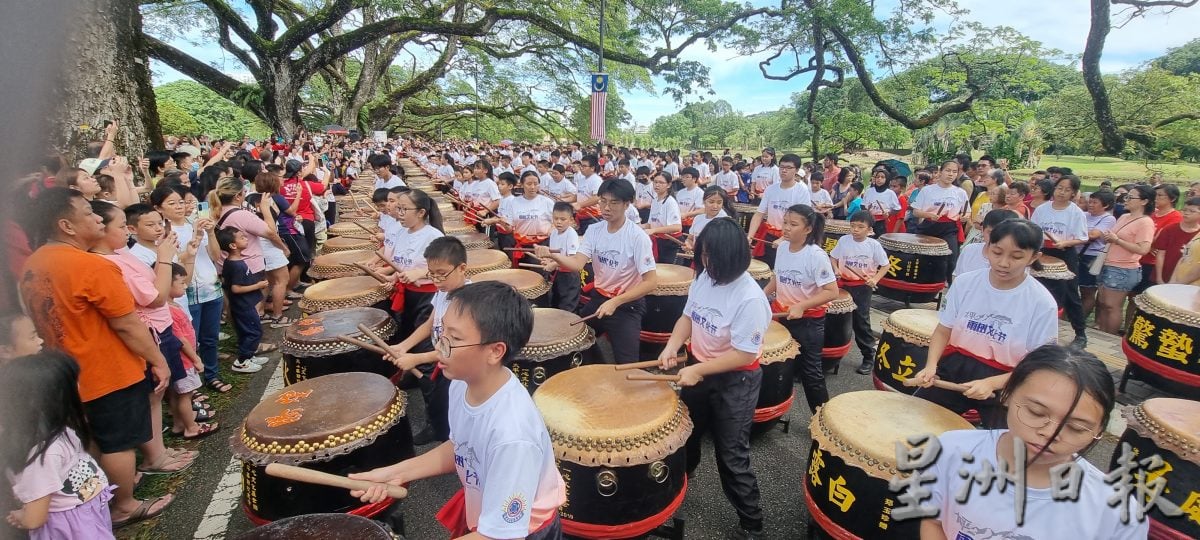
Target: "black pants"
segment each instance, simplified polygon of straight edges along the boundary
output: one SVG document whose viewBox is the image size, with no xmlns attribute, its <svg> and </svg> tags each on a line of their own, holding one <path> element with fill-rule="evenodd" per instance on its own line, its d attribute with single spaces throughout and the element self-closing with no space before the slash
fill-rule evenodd
<svg viewBox="0 0 1200 540">
<path fill-rule="evenodd" d="M 734 371 L 707 376 L 696 386 L 682 389 L 681 397 L 688 408 L 694 428 L 686 443 L 688 473 L 694 472 L 701 459 L 701 442 L 706 432 L 713 438 L 717 466 L 723 492 L 737 512 L 741 528 L 751 531 L 762 531 L 763 520 L 758 483 L 750 462 L 750 430 L 762 380 L 762 371 L 757 369 L 752 371 Z"/>
<path fill-rule="evenodd" d="M 962 393 L 944 389 L 932 387 L 928 388 L 919 388 L 912 394 L 942 406 L 960 415 L 971 409 L 978 410 L 984 429 L 1001 429 L 1007 427 L 1005 411 L 997 396 L 984 400 L 977 400 L 965 397 Z M 964 383 L 1006 373 L 1001 370 L 983 363 L 975 359 L 960 353 L 951 353 L 943 356 L 938 365 L 937 375 L 940 379 L 957 383 Z"/>
<path fill-rule="evenodd" d="M 308 248 L 307 252 L 310 254 L 316 254 L 316 240 L 315 221 L 307 220 L 301 220 L 302 228 L 305 239 Z M 311 258 L 303 266 L 301 270 L 301 275 L 305 276 L 311 264 Z"/>
<path fill-rule="evenodd" d="M 862 365 L 869 365 L 873 363 L 876 340 L 871 327 L 870 316 L 871 302 L 873 291 L 869 286 L 860 285 L 858 286 L 848 286 L 844 289 L 850 294 L 856 306 L 855 310 L 852 315 L 852 325 L 856 343 L 862 355 Z"/>
<path fill-rule="evenodd" d="M 238 360 L 245 360 L 254 357 L 261 342 L 262 334 L 261 320 L 253 304 L 232 301 L 229 303 L 230 309 L 230 319 L 237 338 L 238 348 Z"/>
<path fill-rule="evenodd" d="M 874 220 L 872 223 L 872 228 L 875 238 L 877 239 L 881 236 L 887 232 L 886 229 L 887 220 Z"/>
<path fill-rule="evenodd" d="M 632 363 L 640 360 L 640 345 L 639 341 L 643 316 L 646 310 L 646 303 L 644 297 L 624 304 L 612 314 L 603 318 L 593 318 L 586 321 L 598 335 L 606 333 L 611 344 L 615 361 L 619 364 Z M 593 314 L 608 298 L 594 289 L 589 295 L 590 300 L 580 311 L 580 315 L 585 317 Z"/>
<path fill-rule="evenodd" d="M 579 305 L 581 290 L 580 273 L 560 270 L 552 274 L 552 283 L 550 295 L 550 307 L 574 313 Z"/>
<path fill-rule="evenodd" d="M 431 302 L 435 293 L 413 291 L 405 289 L 402 294 L 404 294 L 404 311 L 392 314 L 398 325 L 398 335 L 401 340 L 406 339 L 432 315 L 433 308 Z"/>
<path fill-rule="evenodd" d="M 559 515 L 555 512 L 551 522 L 545 525 L 539 530 L 532 533 L 527 536 L 527 540 L 559 540 L 563 538 L 561 522 Z"/>
<path fill-rule="evenodd" d="M 815 413 L 816 408 L 830 400 L 825 381 L 822 357 L 824 339 L 825 317 L 809 318 L 791 319 L 793 320 L 782 319 L 781 322 L 800 346 L 800 354 L 792 360 L 795 362 L 795 371 L 801 382 L 810 411 Z"/>
<path fill-rule="evenodd" d="M 677 255 L 680 249 L 680 245 L 671 240 L 660 238 L 652 238 L 657 247 L 657 255 L 656 262 L 660 264 L 675 264 Z"/>
<path fill-rule="evenodd" d="M 1055 299 L 1060 301 L 1059 307 L 1063 308 L 1068 319 L 1077 337 L 1085 336 L 1085 318 L 1083 312 L 1077 276 L 1067 280 L 1062 280 L 1062 296 Z M 1048 248 L 1043 250 L 1046 255 L 1056 257 L 1064 261 L 1069 271 L 1078 276 L 1079 268 L 1079 258 L 1078 253 L 1073 247 L 1064 249 Z"/>
<path fill-rule="evenodd" d="M 581 238 L 590 226 L 601 221 L 600 219 L 592 217 L 581 217 L 579 220 L 579 226 L 577 232 Z"/>
</svg>

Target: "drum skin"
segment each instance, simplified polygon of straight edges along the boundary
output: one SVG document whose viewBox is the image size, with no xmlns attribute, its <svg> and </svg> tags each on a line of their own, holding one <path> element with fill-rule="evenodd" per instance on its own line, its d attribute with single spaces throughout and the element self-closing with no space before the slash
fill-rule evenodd
<svg viewBox="0 0 1200 540">
<path fill-rule="evenodd" d="M 386 340 L 393 337 L 396 327 L 387 311 L 373 308 L 347 308 L 322 312 L 299 320 L 286 330 L 281 348 L 283 363 L 285 385 L 329 374 L 348 372 L 365 372 L 374 373 L 391 378 L 398 369 L 392 364 L 380 358 L 379 354 L 336 341 L 336 335 L 346 335 L 363 340 L 370 340 L 355 328 L 360 323 L 365 324 Z"/>
<path fill-rule="evenodd" d="M 913 376 L 926 366 L 927 361 L 929 341 L 936 327 L 938 312 L 930 310 L 907 309 L 894 311 L 885 322 L 876 353 L 873 371 L 874 386 L 881 390 L 889 390 L 911 395 L 917 388 L 904 386 L 903 381 Z"/>
<path fill-rule="evenodd" d="M 546 308 L 549 300 L 549 293 L 550 287 L 544 276 L 534 271 L 523 269 L 500 269 L 481 272 L 472 276 L 472 282 L 493 281 L 498 281 L 512 286 L 516 291 L 529 300 L 535 307 Z"/>
<path fill-rule="evenodd" d="M 332 538 L 352 538 L 356 540 L 394 540 L 390 530 L 379 522 L 355 515 L 337 513 L 305 514 L 304 515 L 286 518 L 256 528 L 236 536 L 234 540 L 326 540 Z"/>
<path fill-rule="evenodd" d="M 1182 516 L 1172 517 L 1164 515 L 1157 505 L 1152 505 L 1148 514 L 1150 521 L 1149 539 L 1200 538 L 1200 526 L 1186 512 L 1188 500 L 1200 491 L 1200 456 L 1195 452 L 1200 446 L 1200 402 L 1171 398 L 1152 398 L 1139 405 L 1126 407 L 1122 412 L 1126 419 L 1128 427 L 1121 437 L 1111 461 L 1109 471 L 1118 467 L 1122 444 L 1129 444 L 1138 460 L 1157 454 L 1163 461 L 1163 467 L 1148 472 L 1166 480 L 1167 488 L 1161 496 L 1186 511 Z"/>
</svg>

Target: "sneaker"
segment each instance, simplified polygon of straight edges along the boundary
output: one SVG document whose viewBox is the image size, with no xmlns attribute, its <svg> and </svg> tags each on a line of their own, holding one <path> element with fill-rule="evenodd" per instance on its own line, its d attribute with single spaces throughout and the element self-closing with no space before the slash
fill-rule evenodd
<svg viewBox="0 0 1200 540">
<path fill-rule="evenodd" d="M 1085 350 L 1087 346 L 1088 342 L 1086 335 L 1081 335 L 1076 336 L 1074 340 L 1070 343 L 1070 347 L 1079 350 Z"/>
<path fill-rule="evenodd" d="M 265 356 L 255 356 L 248 359 L 248 361 L 260 366 L 261 366 L 269 362 L 269 358 Z"/>
<path fill-rule="evenodd" d="M 854 371 L 858 374 L 870 374 L 873 368 L 874 362 L 870 362 L 868 363 L 863 363 Z"/>
<path fill-rule="evenodd" d="M 235 372 L 240 373 L 255 373 L 261 370 L 262 366 L 249 360 L 237 360 L 233 362 L 231 369 Z"/>
<path fill-rule="evenodd" d="M 224 332 L 219 332 L 218 336 L 220 341 L 228 340 L 231 336 L 228 334 Z"/>
</svg>

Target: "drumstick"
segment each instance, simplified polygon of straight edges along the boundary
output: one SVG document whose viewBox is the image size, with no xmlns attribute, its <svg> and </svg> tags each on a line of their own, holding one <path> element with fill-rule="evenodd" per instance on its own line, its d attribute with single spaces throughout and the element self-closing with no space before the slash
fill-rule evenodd
<svg viewBox="0 0 1200 540">
<path fill-rule="evenodd" d="M 616 371 L 622 371 L 636 369 L 654 368 L 660 366 L 661 364 L 659 360 L 646 360 L 648 361 L 643 361 L 626 364 L 617 364 L 613 366 Z M 685 356 L 678 356 L 677 359 L 681 359 Z"/>
<path fill-rule="evenodd" d="M 375 279 L 381 283 L 387 283 L 390 281 L 388 279 L 380 274 L 369 268 L 365 265 L 359 262 L 354 262 L 350 264 L 356 267 L 365 272 L 370 276 Z"/>
<path fill-rule="evenodd" d="M 676 382 L 681 381 L 681 376 L 679 375 L 656 374 L 636 373 L 630 373 L 626 375 L 626 380 L 635 381 L 653 381 Z"/>
<path fill-rule="evenodd" d="M 533 264 L 529 263 L 518 263 L 518 266 L 521 267 L 534 269 L 541 270 L 546 270 L 542 265 Z"/>
<path fill-rule="evenodd" d="M 359 347 L 359 348 L 385 356 L 390 354 L 387 350 L 382 349 L 371 343 L 360 340 L 349 336 L 340 335 L 336 337 L 339 341 Z"/>
<path fill-rule="evenodd" d="M 374 254 L 381 260 L 389 265 L 397 272 L 402 272 L 403 270 L 393 261 L 389 259 L 380 251 L 375 251 Z"/>
<path fill-rule="evenodd" d="M 362 222 L 353 221 L 352 223 L 360 228 L 364 231 L 371 235 L 373 238 L 376 233 L 361 223 Z"/>
<path fill-rule="evenodd" d="M 790 312 L 781 312 L 777 313 L 773 313 L 772 315 L 772 319 L 778 319 L 785 318 L 789 316 Z"/>
<path fill-rule="evenodd" d="M 664 234 L 660 236 L 664 238 L 665 238 L 681 246 L 683 246 L 686 244 L 684 242 L 668 234 Z"/>
<path fill-rule="evenodd" d="M 531 254 L 534 250 L 530 248 L 514 247 L 506 247 L 501 249 L 505 251 L 530 252 Z M 562 251 L 557 248 L 552 248 L 548 251 L 551 253 L 559 253 Z"/>
<path fill-rule="evenodd" d="M 352 490 L 365 491 L 376 485 L 384 485 L 388 496 L 394 499 L 401 499 L 406 497 L 408 492 L 405 487 L 360 480 L 354 480 L 343 476 L 335 475 L 315 470 L 277 463 L 272 463 L 265 466 L 265 471 L 269 476 L 307 483 Z"/>
<path fill-rule="evenodd" d="M 366 336 L 379 347 L 385 350 L 390 351 L 390 347 L 383 338 L 376 333 L 364 324 L 360 323 L 356 327 Z M 408 371 L 418 379 L 424 376 L 417 368 L 412 368 Z M 384 355 L 386 356 L 391 356 L 390 352 Z"/>
<path fill-rule="evenodd" d="M 592 313 L 594 314 L 584 317 L 583 316 L 580 320 L 576 321 L 570 323 L 569 326 L 574 326 L 582 323 L 590 319 L 594 318 L 599 314 L 597 313 Z"/>
<path fill-rule="evenodd" d="M 942 380 L 938 379 L 933 381 L 932 386 L 938 388 L 961 393 L 967 391 L 967 386 L 962 384 Z M 919 383 L 914 379 L 910 378 L 903 381 L 903 385 L 907 387 L 912 387 L 919 386 Z"/>
</svg>

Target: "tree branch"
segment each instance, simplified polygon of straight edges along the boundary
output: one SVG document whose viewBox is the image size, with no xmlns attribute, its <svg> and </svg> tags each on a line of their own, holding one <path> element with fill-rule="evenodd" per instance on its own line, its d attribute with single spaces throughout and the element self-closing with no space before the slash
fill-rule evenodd
<svg viewBox="0 0 1200 540">
<path fill-rule="evenodd" d="M 1186 8 L 1194 6 L 1200 3 L 1200 0 L 1110 0 L 1113 5 L 1127 5 L 1135 7 L 1141 10 L 1159 7 Z"/>
<path fill-rule="evenodd" d="M 277 50 L 286 54 L 299 47 L 300 43 L 305 41 L 314 35 L 331 27 L 344 17 L 354 6 L 354 0 L 333 0 L 331 3 L 288 28 L 275 42 L 273 47 Z"/>
<path fill-rule="evenodd" d="M 1125 148 L 1125 141 L 1112 113 L 1108 94 L 1100 70 L 1099 64 L 1107 36 L 1111 29 L 1110 12 L 1110 0 L 1090 0 L 1090 26 L 1081 63 L 1084 83 L 1092 99 L 1093 111 L 1101 136 L 1101 142 L 1104 152 L 1111 155 L 1119 154 Z"/>
<path fill-rule="evenodd" d="M 257 25 L 256 33 L 261 38 L 268 41 L 273 40 L 275 33 L 278 28 L 272 16 L 275 8 L 275 0 L 248 0 L 247 2 L 255 13 Z"/>
<path fill-rule="evenodd" d="M 218 44 L 225 50 L 230 53 L 250 71 L 256 80 L 262 78 L 262 74 L 259 66 L 256 60 L 251 54 L 232 43 L 229 33 L 230 26 L 222 20 L 218 19 Z"/>
<path fill-rule="evenodd" d="M 229 99 L 243 83 L 177 49 L 151 36 L 143 36 L 149 56 L 161 61 L 224 97 Z M 261 115 L 262 111 L 254 111 Z"/>
<path fill-rule="evenodd" d="M 229 26 L 237 36 L 251 48 L 256 54 L 263 54 L 265 43 L 247 26 L 239 13 L 222 0 L 200 0 L 209 9 L 219 22 L 223 22 Z"/>
</svg>

